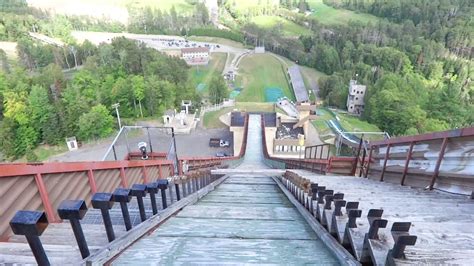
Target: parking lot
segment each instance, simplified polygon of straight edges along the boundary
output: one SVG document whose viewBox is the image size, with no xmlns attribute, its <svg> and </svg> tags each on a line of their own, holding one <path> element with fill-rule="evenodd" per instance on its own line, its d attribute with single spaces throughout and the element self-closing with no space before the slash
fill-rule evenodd
<svg viewBox="0 0 474 266">
<path fill-rule="evenodd" d="M 198 128 L 190 134 L 176 135 L 176 144 L 178 156 L 194 156 L 198 157 L 215 156 L 217 152 L 225 153 L 229 155 L 233 155 L 233 150 L 232 133 L 227 129 L 200 129 Z M 109 139 L 84 145 L 76 151 L 72 151 L 52 157 L 47 161 L 54 161 L 63 162 L 72 161 L 98 161 L 102 160 L 114 138 Z M 143 131 L 139 132 L 130 132 L 127 138 L 121 138 L 117 143 L 115 147 L 117 159 L 123 159 L 130 149 L 131 152 L 138 152 L 138 143 L 143 141 L 148 142 L 148 135 Z M 150 129 L 150 136 L 152 147 L 154 152 L 168 152 L 171 144 L 171 136 L 162 132 L 155 132 Z M 220 147 L 216 148 L 208 146 L 210 138 L 217 138 L 229 141 L 229 147 L 222 148 Z M 115 156 L 111 152 L 106 160 L 113 160 Z"/>
</svg>

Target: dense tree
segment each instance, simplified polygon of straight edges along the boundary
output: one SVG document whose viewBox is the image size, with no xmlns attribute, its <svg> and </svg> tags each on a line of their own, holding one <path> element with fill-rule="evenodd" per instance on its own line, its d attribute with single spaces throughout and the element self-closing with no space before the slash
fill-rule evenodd
<svg viewBox="0 0 474 266">
<path fill-rule="evenodd" d="M 209 97 L 210 101 L 214 104 L 220 103 L 222 102 L 224 98 L 228 98 L 229 94 L 228 91 L 227 86 L 222 76 L 218 75 L 214 75 L 216 76 L 213 76 L 209 85 Z"/>
<path fill-rule="evenodd" d="M 102 105 L 98 105 L 93 107 L 90 111 L 80 116 L 78 123 L 79 127 L 79 136 L 85 139 L 93 139 L 102 138 L 110 135 L 113 131 L 114 122 L 114 118 L 110 114 L 106 107 Z"/>
</svg>

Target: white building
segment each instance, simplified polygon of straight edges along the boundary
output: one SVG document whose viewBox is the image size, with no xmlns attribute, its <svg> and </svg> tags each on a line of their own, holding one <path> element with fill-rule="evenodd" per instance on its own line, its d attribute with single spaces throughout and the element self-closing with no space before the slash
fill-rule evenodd
<svg viewBox="0 0 474 266">
<path fill-rule="evenodd" d="M 207 47 L 194 47 L 190 48 L 182 48 L 181 51 L 181 57 L 186 61 L 188 65 L 203 65 L 208 64 L 209 60 L 210 53 L 210 49 Z"/>
<path fill-rule="evenodd" d="M 365 102 L 364 104 L 364 99 L 366 92 L 366 86 L 364 85 L 357 84 L 357 80 L 350 80 L 349 89 L 349 94 L 347 100 L 347 104 L 346 104 L 348 112 L 353 114 L 360 115 L 364 110 Z"/>
</svg>

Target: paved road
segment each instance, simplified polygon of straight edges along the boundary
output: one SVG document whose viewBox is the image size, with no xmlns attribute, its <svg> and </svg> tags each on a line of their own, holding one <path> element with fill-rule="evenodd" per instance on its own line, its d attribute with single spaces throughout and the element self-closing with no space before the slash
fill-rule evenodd
<svg viewBox="0 0 474 266">
<path fill-rule="evenodd" d="M 176 135 L 176 144 L 178 152 L 178 156 L 215 156 L 216 152 L 225 152 L 229 154 L 233 153 L 233 146 L 231 133 L 226 129 L 198 129 L 189 134 L 183 135 Z M 109 138 L 100 142 L 88 144 L 82 147 L 78 150 L 51 157 L 48 161 L 70 162 L 73 161 L 101 161 L 113 139 Z M 170 136 L 165 134 L 151 131 L 150 134 L 154 152 L 168 152 L 171 142 Z M 129 147 L 134 151 L 138 152 L 138 148 L 137 144 L 142 141 L 147 141 L 147 136 L 143 133 L 130 132 L 128 140 Z M 213 148 L 209 147 L 209 137 L 225 139 L 230 141 L 230 148 Z M 128 152 L 125 137 L 118 141 L 116 149 L 117 157 L 124 157 Z M 113 154 L 108 158 L 113 161 Z"/>
</svg>

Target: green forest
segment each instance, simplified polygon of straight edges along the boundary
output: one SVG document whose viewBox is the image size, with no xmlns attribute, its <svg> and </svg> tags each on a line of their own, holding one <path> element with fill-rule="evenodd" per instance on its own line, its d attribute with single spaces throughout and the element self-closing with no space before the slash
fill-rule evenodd
<svg viewBox="0 0 474 266">
<path fill-rule="evenodd" d="M 305 65 L 312 67 L 329 75 L 319 81 L 321 96 L 327 105 L 344 109 L 348 92 L 348 83 L 350 79 L 357 79 L 359 83 L 367 85 L 366 108 L 363 118 L 393 135 L 415 134 L 471 126 L 474 122 L 474 64 L 472 60 L 474 43 L 474 2 L 466 0 L 419 0 L 390 1 L 374 0 L 369 1 L 351 0 L 328 0 L 323 2 L 335 8 L 343 8 L 372 14 L 380 18 L 379 23 L 351 21 L 346 25 L 323 25 L 316 20 L 299 14 L 283 12 L 295 21 L 312 29 L 314 34 L 301 36 L 297 38 L 283 38 L 278 29 L 266 30 L 252 24 L 243 25 L 243 31 L 247 40 L 264 40 L 267 49 Z"/>
<path fill-rule="evenodd" d="M 319 79 L 320 95 L 325 105 L 345 109 L 349 80 L 357 79 L 359 83 L 367 85 L 366 109 L 361 118 L 394 135 L 408 135 L 471 126 L 474 122 L 474 37 L 474 2 L 467 0 L 345 0 L 253 1 L 219 0 L 219 27 L 212 22 L 210 13 L 200 1 L 186 1 L 188 7 L 184 12 L 171 4 L 169 9 L 161 9 L 156 6 L 128 6 L 129 20 L 127 25 L 114 21 L 85 16 L 53 15 L 46 11 L 27 6 L 26 0 L 2 0 L 0 4 L 0 41 L 17 42 L 17 57 L 14 61 L 0 48 L 0 149 L 7 158 L 18 158 L 41 144 L 53 144 L 61 142 L 68 136 L 77 136 L 82 140 L 98 138 L 110 135 L 116 125 L 111 104 L 119 103 L 122 117 L 136 118 L 161 115 L 164 110 L 177 107 L 183 98 L 200 102 L 199 96 L 188 82 L 188 67 L 181 59 L 167 56 L 140 43 L 122 38 L 114 39 L 111 44 L 94 45 L 90 42 L 78 43 L 70 36 L 73 30 L 153 34 L 196 35 L 226 38 L 251 46 L 264 43 L 266 50 L 283 56 L 299 64 L 311 67 L 328 75 Z M 210 94 L 214 102 L 226 96 L 222 78 L 213 77 Z M 62 40 L 66 45 L 58 46 L 41 43 L 32 39 L 28 32 L 37 32 Z M 334 23 L 334 18 L 324 21 L 324 12 L 351 14 L 343 23 Z M 277 24 L 264 27 L 253 22 L 269 18 Z"/>
</svg>

